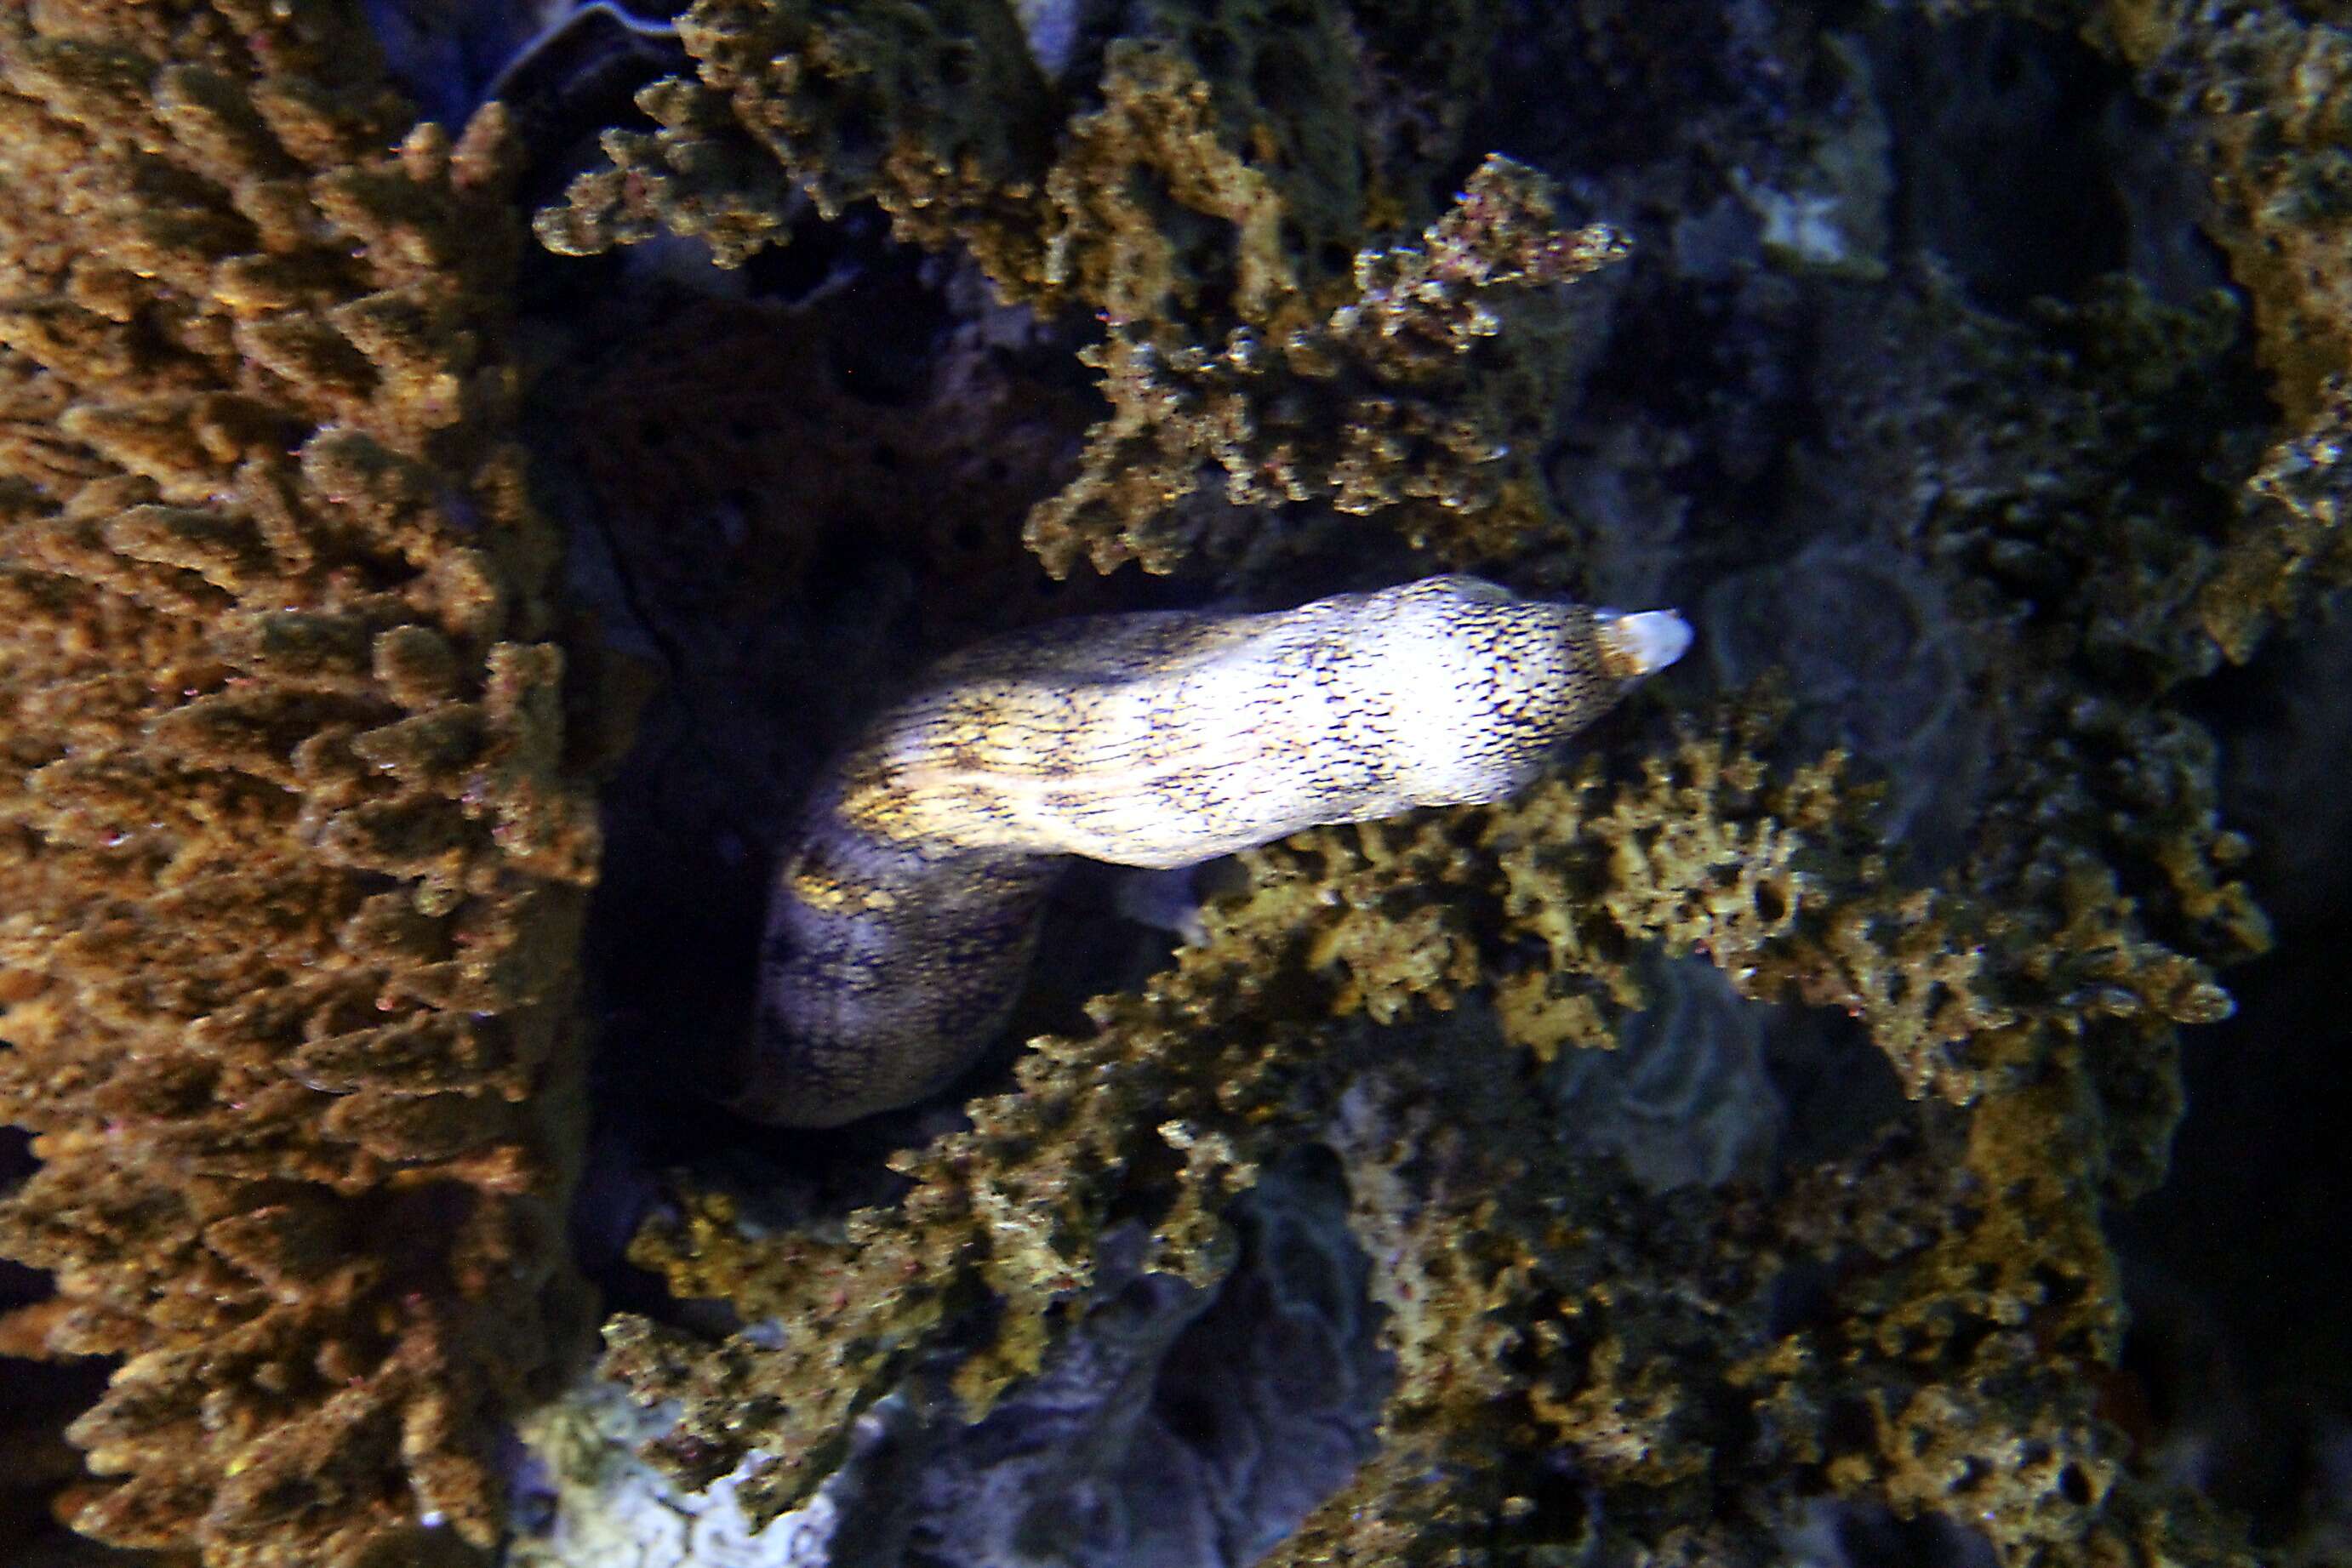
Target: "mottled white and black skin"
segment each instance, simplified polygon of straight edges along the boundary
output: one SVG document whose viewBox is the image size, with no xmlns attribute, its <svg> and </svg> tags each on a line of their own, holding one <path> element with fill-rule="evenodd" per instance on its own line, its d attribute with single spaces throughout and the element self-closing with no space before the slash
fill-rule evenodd
<svg viewBox="0 0 2352 1568">
<path fill-rule="evenodd" d="M 831 1126 L 916 1101 L 955 1077 L 1002 1027 L 1025 978 L 1046 890 L 1067 855 L 1154 869 L 1184 866 L 1318 826 L 1504 799 L 1533 782 L 1560 742 L 1606 711 L 1632 681 L 1673 662 L 1689 643 L 1688 627 L 1669 611 L 1621 615 L 1563 602 L 1524 600 L 1476 578 L 1452 575 L 1254 616 L 1164 612 L 1076 620 L 983 645 L 935 666 L 918 695 L 878 717 L 827 773 L 786 853 L 769 914 L 754 1037 L 740 1109 L 781 1125 Z"/>
</svg>

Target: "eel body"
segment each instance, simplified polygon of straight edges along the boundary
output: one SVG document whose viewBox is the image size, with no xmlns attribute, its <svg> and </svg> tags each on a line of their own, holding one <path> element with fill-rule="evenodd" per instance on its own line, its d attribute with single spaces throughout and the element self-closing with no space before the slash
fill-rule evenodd
<svg viewBox="0 0 2352 1568">
<path fill-rule="evenodd" d="M 1530 784 L 1562 740 L 1605 712 L 1632 682 L 1673 662 L 1689 643 L 1689 628 L 1671 611 L 1622 614 L 1521 597 L 1479 579 L 1449 575 L 1259 615 L 1158 612 L 1076 620 L 979 646 L 933 667 L 917 695 L 879 716 L 824 775 L 786 852 L 769 911 L 754 1029 L 739 1109 L 787 1126 L 832 1126 L 918 1100 L 959 1074 L 1002 1028 L 1026 977 L 1046 893 L 1066 856 L 1158 869 L 1187 865 L 1320 825 L 1384 818 L 1418 807 L 1493 802 Z"/>
</svg>

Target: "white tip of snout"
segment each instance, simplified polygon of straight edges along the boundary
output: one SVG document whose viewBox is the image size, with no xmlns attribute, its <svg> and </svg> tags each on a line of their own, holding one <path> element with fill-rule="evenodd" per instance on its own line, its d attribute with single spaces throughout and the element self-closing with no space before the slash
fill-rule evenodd
<svg viewBox="0 0 2352 1568">
<path fill-rule="evenodd" d="M 1600 622 L 1601 638 L 1612 664 L 1629 678 L 1649 675 L 1675 663 L 1689 648 L 1695 635 L 1689 623 L 1674 611 L 1654 611 L 1626 613 L 1602 612 Z"/>
</svg>

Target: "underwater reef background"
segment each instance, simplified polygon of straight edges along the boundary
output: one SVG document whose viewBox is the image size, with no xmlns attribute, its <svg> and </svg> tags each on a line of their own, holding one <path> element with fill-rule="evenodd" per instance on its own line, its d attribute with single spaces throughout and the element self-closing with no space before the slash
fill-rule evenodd
<svg viewBox="0 0 2352 1568">
<path fill-rule="evenodd" d="M 2352 1563 L 2351 1167 L 2341 951 L 2352 936 L 2352 8 L 2164 0 L 27 0 L 0 26 L 0 1562 L 261 1564 L 1966 1564 Z M 1152 608 L 1267 609 L 1451 570 L 1620 608 L 1680 605 L 1697 643 L 1519 798 L 1305 834 L 1186 873 L 1080 867 L 1057 893 L 1014 1029 L 974 1073 L 933 1101 L 825 1133 L 760 1127 L 726 1111 L 778 848 L 824 759 L 939 653 L 1071 615 Z"/>
</svg>

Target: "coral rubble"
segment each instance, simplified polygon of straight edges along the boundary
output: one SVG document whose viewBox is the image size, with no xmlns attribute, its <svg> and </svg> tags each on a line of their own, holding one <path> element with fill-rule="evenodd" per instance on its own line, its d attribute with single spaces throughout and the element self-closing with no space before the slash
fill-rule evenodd
<svg viewBox="0 0 2352 1568">
<path fill-rule="evenodd" d="M 550 587 L 558 544 L 525 495 L 502 333 L 516 241 L 503 116 L 486 112 L 454 141 L 383 88 L 356 7 L 88 2 L 13 8 L 0 19 L 0 372 L 9 409 L 0 478 L 0 720 L 9 760 L 0 805 L 0 1117 L 31 1128 L 40 1168 L 0 1204 L 0 1248 L 56 1275 L 42 1320 L 50 1354 L 121 1358 L 105 1396 L 69 1429 L 103 1484 L 79 1496 L 76 1527 L 117 1544 L 196 1552 L 209 1563 L 446 1562 L 486 1552 L 503 1528 L 496 1436 L 503 1411 L 546 1385 L 584 1315 L 562 1236 L 581 1113 L 572 965 L 598 834 L 564 726 L 565 671 Z"/>
</svg>

